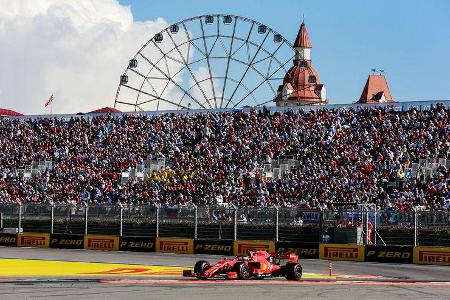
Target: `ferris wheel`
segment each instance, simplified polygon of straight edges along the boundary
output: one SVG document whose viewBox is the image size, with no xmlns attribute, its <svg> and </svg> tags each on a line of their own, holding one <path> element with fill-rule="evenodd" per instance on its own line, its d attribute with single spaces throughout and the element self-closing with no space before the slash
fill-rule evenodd
<svg viewBox="0 0 450 300">
<path fill-rule="evenodd" d="M 171 110 L 184 109 L 204 109 L 237 108 L 248 106 L 261 106 L 273 103 L 279 85 L 290 67 L 290 62 L 295 58 L 295 51 L 291 43 L 278 33 L 262 23 L 241 16 L 215 14 L 195 17 L 181 21 L 170 26 L 155 35 L 130 59 L 126 70 L 120 77 L 120 83 L 117 90 L 114 107 L 127 111 Z"/>
</svg>

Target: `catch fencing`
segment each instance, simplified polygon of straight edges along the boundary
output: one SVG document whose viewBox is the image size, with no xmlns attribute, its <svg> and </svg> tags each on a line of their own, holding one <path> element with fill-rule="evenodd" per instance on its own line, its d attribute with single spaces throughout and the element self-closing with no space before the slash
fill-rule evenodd
<svg viewBox="0 0 450 300">
<path fill-rule="evenodd" d="M 335 242 L 384 245 L 431 246 L 450 246 L 450 211 L 428 211 L 416 209 L 411 211 L 377 210 L 369 206 L 362 206 L 357 209 L 351 208 L 342 208 L 334 210 L 316 210 L 312 209 L 268 207 L 264 208 L 223 206 L 200 206 L 162 207 L 151 205 L 97 205 L 75 204 L 48 204 L 0 204 L 0 226 L 3 232 L 32 232 L 58 234 L 87 235 L 115 235 L 129 237 L 147 237 L 230 240 L 264 240 L 306 242 Z"/>
</svg>

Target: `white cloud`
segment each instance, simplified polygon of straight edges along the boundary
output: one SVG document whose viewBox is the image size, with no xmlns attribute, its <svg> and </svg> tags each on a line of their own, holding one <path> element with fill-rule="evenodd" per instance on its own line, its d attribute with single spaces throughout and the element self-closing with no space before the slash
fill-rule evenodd
<svg viewBox="0 0 450 300">
<path fill-rule="evenodd" d="M 162 18 L 152 21 L 140 22 L 134 21 L 129 7 L 122 6 L 115 0 L 0 0 L 0 65 L 2 69 L 0 73 L 0 107 L 12 109 L 28 114 L 40 114 L 46 112 L 42 105 L 52 92 L 56 96 L 52 107 L 54 113 L 75 113 L 81 111 L 86 111 L 105 106 L 113 106 L 115 94 L 120 75 L 126 67 L 129 60 L 145 42 L 157 32 L 168 26 L 167 22 Z"/>
</svg>

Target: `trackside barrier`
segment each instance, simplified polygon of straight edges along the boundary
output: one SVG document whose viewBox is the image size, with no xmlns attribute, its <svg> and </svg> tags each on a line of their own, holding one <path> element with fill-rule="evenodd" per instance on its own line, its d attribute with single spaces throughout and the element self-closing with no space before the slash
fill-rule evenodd
<svg viewBox="0 0 450 300">
<path fill-rule="evenodd" d="M 119 248 L 120 251 L 125 251 L 146 252 L 155 252 L 155 238 L 147 237 L 120 237 L 120 241 Z"/>
<path fill-rule="evenodd" d="M 49 248 L 50 242 L 50 234 L 46 233 L 20 233 L 18 234 L 17 245 L 20 247 L 32 247 Z"/>
<path fill-rule="evenodd" d="M 364 261 L 364 255 L 365 257 L 364 249 L 364 245 L 350 244 L 320 244 L 319 249 L 319 255 L 320 259 L 329 260 L 334 260 L 355 261 Z"/>
<path fill-rule="evenodd" d="M 287 253 L 294 252 L 298 254 L 300 259 L 319 259 L 319 243 L 292 242 L 286 241 L 280 241 L 275 243 L 275 248 L 276 252 Z"/>
<path fill-rule="evenodd" d="M 0 233 L 0 246 L 6 246 L 13 247 L 17 246 L 17 234 L 11 233 Z"/>
<path fill-rule="evenodd" d="M 365 245 L 365 256 L 364 261 L 376 262 L 391 263 L 409 263 L 409 264 L 413 263 L 413 248 L 415 247 L 409 246 L 399 246 L 369 245 Z"/>
<path fill-rule="evenodd" d="M 257 250 L 265 251 L 263 250 L 270 252 L 270 253 L 275 252 L 275 242 L 271 241 L 247 241 L 235 240 L 233 249 L 234 255 L 245 255 L 250 251 L 259 251 Z"/>
<path fill-rule="evenodd" d="M 184 239 L 162 238 L 156 238 L 156 246 L 155 248 L 156 252 L 176 253 L 185 254 L 193 254 L 194 252 L 194 240 L 190 239 Z"/>
<path fill-rule="evenodd" d="M 282 241 L 266 241 L 216 240 L 212 239 L 202 240 L 163 238 L 139 237 L 125 237 L 98 235 L 46 234 L 25 232 L 16 234 L 10 233 L 0 233 L 0 246 L 19 247 L 29 247 L 79 249 L 136 251 L 143 252 L 161 252 L 191 254 L 244 255 L 250 250 L 265 250 L 269 252 L 296 252 L 303 259 L 313 259 L 359 261 L 364 261 L 390 263 L 406 263 L 423 264 L 450 265 L 450 247 L 424 247 L 371 245 L 343 244 L 325 244 Z"/>
<path fill-rule="evenodd" d="M 233 255 L 233 240 L 217 240 L 209 239 L 207 240 L 204 239 L 200 240 L 195 240 L 194 243 L 194 253 L 197 254 L 204 254 L 225 255 L 229 255 L 229 256 Z"/>
<path fill-rule="evenodd" d="M 450 265 L 450 248 L 434 247 L 414 247 L 414 264 L 429 264 L 446 265 Z"/>
<path fill-rule="evenodd" d="M 84 237 L 84 247 L 85 249 L 94 250 L 109 250 L 118 251 L 119 249 L 119 237 L 117 236 L 94 235 L 87 235 L 85 236 Z"/>
<path fill-rule="evenodd" d="M 73 249 L 84 249 L 84 236 L 80 235 L 62 234 L 52 234 L 51 237 L 50 247 L 52 248 Z"/>
</svg>

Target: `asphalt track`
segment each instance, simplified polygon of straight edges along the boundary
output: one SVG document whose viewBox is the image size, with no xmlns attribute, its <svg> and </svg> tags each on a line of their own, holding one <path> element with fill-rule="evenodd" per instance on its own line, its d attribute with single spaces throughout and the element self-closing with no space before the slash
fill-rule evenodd
<svg viewBox="0 0 450 300">
<path fill-rule="evenodd" d="M 76 250 L 12 248 L 0 248 L 0 299 L 171 299 L 315 299 L 319 298 L 336 299 L 450 299 L 450 266 L 412 265 L 347 262 L 333 262 L 333 276 L 328 278 L 328 262 L 319 260 L 302 260 L 304 275 L 302 282 L 290 282 L 283 279 L 269 279 L 248 281 L 183 279 L 180 275 L 182 269 L 192 267 L 196 260 L 205 259 L 213 262 L 221 258 L 216 256 L 183 255 L 154 253 L 112 252 Z"/>
</svg>

